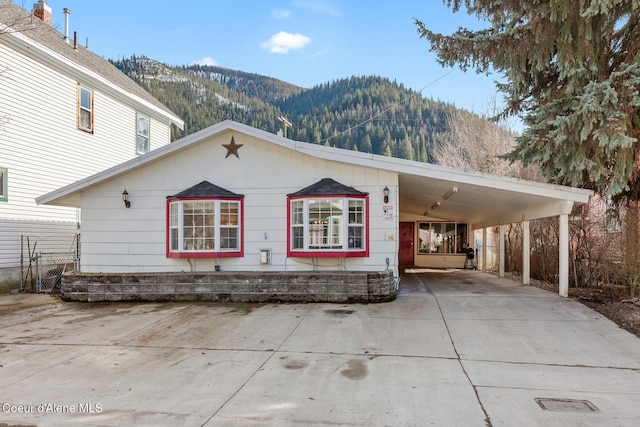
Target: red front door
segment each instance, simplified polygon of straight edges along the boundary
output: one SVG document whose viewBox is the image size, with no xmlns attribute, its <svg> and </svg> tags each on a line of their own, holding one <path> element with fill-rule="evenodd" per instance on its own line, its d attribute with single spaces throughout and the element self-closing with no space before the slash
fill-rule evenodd
<svg viewBox="0 0 640 427">
<path fill-rule="evenodd" d="M 399 231 L 400 235 L 399 240 L 399 248 L 398 261 L 399 265 L 414 265 L 414 222 L 399 222 Z"/>
</svg>

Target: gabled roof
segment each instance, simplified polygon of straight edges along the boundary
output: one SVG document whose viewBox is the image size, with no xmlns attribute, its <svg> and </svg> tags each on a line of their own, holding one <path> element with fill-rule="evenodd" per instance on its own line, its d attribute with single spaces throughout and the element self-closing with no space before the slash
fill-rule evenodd
<svg viewBox="0 0 640 427">
<path fill-rule="evenodd" d="M 236 132 L 319 159 L 398 173 L 399 193 L 391 195 L 391 204 L 396 199 L 399 212 L 426 218 L 426 211 L 437 205 L 428 217 L 451 221 L 469 223 L 480 228 L 570 213 L 574 204 L 587 203 L 592 191 L 507 177 L 497 176 L 425 163 L 295 141 L 239 123 L 226 120 L 145 154 L 37 198 L 36 203 L 80 207 L 80 192 L 88 188 L 183 150 L 228 131 Z"/>
<path fill-rule="evenodd" d="M 348 186 L 342 184 L 330 178 L 324 178 L 319 181 L 311 185 L 296 192 L 288 194 L 289 197 L 310 196 L 366 196 L 368 193 L 360 191 Z"/>
<path fill-rule="evenodd" d="M 10 0 L 0 0 L 0 43 L 11 45 L 15 49 L 19 49 L 23 54 L 38 58 L 45 58 L 48 66 L 56 67 L 68 74 L 88 80 L 93 84 L 102 86 L 104 91 L 117 98 L 125 98 L 138 104 L 140 109 L 145 109 L 182 129 L 184 125 L 184 121 L 112 64 L 79 44 L 74 48 L 72 39 L 70 43 L 64 42 L 64 36 L 50 25 L 41 20 L 14 3 Z"/>
<path fill-rule="evenodd" d="M 167 199 L 192 198 L 243 198 L 245 195 L 238 194 L 215 185 L 207 181 L 203 181 L 183 191 L 171 196 L 167 196 Z"/>
</svg>

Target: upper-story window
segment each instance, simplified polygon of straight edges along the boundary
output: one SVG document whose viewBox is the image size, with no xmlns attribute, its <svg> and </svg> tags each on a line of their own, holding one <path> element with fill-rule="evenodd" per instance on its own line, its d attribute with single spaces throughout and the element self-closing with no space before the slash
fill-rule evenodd
<svg viewBox="0 0 640 427">
<path fill-rule="evenodd" d="M 7 202 L 8 200 L 8 170 L 5 168 L 0 167 L 0 202 Z"/>
<path fill-rule="evenodd" d="M 145 116 L 138 113 L 136 116 L 136 154 L 143 154 L 149 152 L 150 148 L 150 120 L 148 116 Z"/>
<path fill-rule="evenodd" d="M 94 129 L 94 95 L 93 90 L 87 88 L 80 85 L 78 85 L 78 127 L 79 129 L 93 133 Z"/>
<path fill-rule="evenodd" d="M 167 201 L 167 258 L 204 258 L 237 257 L 243 256 L 243 195 L 234 193 L 204 181 L 195 186 L 169 197 Z"/>
<path fill-rule="evenodd" d="M 368 256 L 368 194 L 343 185 L 329 178 L 325 178 L 317 183 L 295 193 L 289 194 L 288 215 L 289 226 L 288 231 L 288 255 L 294 257 L 361 257 Z"/>
</svg>

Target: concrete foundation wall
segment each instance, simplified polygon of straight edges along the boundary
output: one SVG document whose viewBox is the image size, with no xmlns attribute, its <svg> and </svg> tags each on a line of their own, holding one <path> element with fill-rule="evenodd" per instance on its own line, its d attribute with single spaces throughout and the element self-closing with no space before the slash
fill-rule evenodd
<svg viewBox="0 0 640 427">
<path fill-rule="evenodd" d="M 21 267 L 9 267 L 7 268 L 0 268 L 0 285 L 4 284 L 15 283 L 20 283 L 21 277 Z"/>
<path fill-rule="evenodd" d="M 387 302 L 396 298 L 396 288 L 392 269 L 381 272 L 239 272 L 100 274 L 71 272 L 63 275 L 61 288 L 62 298 L 68 301 L 96 302 L 107 301 L 209 301 L 232 302 L 315 302 L 360 303 Z"/>
</svg>

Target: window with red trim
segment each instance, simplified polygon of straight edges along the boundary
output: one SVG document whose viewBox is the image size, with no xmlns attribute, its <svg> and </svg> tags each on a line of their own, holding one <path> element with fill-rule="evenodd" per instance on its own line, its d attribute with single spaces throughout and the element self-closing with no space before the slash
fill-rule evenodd
<svg viewBox="0 0 640 427">
<path fill-rule="evenodd" d="M 217 186 L 207 181 L 202 182 L 167 198 L 167 239 L 166 247 L 167 257 L 174 258 L 203 258 L 238 257 L 243 256 L 243 204 L 244 196 Z"/>
<path fill-rule="evenodd" d="M 169 257 L 182 258 L 230 257 L 242 255 L 242 200 L 190 199 L 188 200 L 176 200 L 168 202 L 168 249 Z"/>
<path fill-rule="evenodd" d="M 168 200 L 168 228 L 167 257 L 186 258 L 225 257 L 242 256 L 243 245 L 242 238 L 243 234 L 242 219 L 242 199 L 189 199 L 185 200 Z"/>
<path fill-rule="evenodd" d="M 289 226 L 288 252 L 289 256 L 307 257 L 357 257 L 368 256 L 368 196 L 358 197 L 326 196 L 328 197 L 313 197 L 289 198 L 288 214 Z"/>
</svg>

